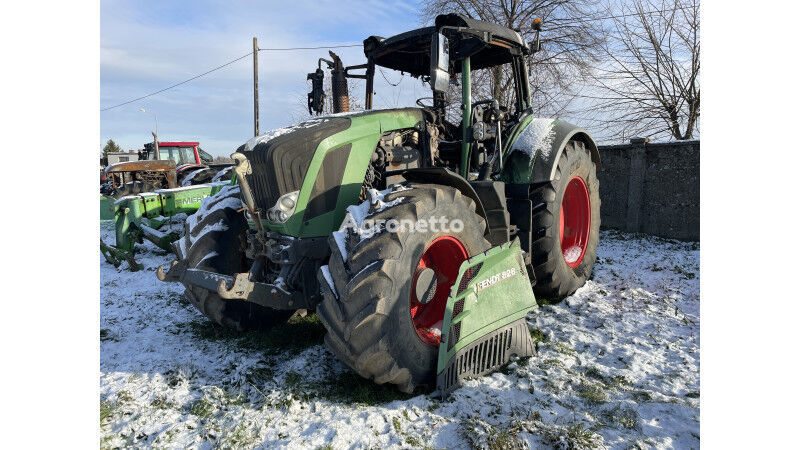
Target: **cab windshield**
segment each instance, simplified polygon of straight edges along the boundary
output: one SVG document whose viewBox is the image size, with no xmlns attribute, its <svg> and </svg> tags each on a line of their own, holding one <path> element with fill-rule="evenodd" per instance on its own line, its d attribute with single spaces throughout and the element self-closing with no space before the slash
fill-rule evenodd
<svg viewBox="0 0 800 450">
<path fill-rule="evenodd" d="M 160 160 L 171 160 L 175 161 L 176 165 L 195 163 L 194 148 L 192 147 L 162 146 L 159 146 Z M 147 160 L 156 160 L 155 151 L 150 151 Z"/>
</svg>

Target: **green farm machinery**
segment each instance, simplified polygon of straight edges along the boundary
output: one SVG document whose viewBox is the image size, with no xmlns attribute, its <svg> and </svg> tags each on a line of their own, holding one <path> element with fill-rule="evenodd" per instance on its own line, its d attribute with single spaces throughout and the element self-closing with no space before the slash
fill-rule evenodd
<svg viewBox="0 0 800 450">
<path fill-rule="evenodd" d="M 146 239 L 165 251 L 172 251 L 172 244 L 182 235 L 184 219 L 201 208 L 202 202 L 205 198 L 215 195 L 226 186 L 235 185 L 235 179 L 231 181 L 223 181 L 171 189 L 163 189 L 124 197 L 118 200 L 111 200 L 101 196 L 101 220 L 104 209 L 110 213 L 107 218 L 114 221 L 115 233 L 115 242 L 110 245 L 100 240 L 100 249 L 107 262 L 117 267 L 127 260 L 129 269 L 135 271 L 141 268 L 134 258 L 134 243 L 140 243 Z"/>
<path fill-rule="evenodd" d="M 171 245 L 178 257 L 168 269 L 158 268 L 158 279 L 184 284 L 186 298 L 211 320 L 236 330 L 261 329 L 284 322 L 297 310 L 315 311 L 327 331 L 324 343 L 344 363 L 366 379 L 393 384 L 406 393 L 427 385 L 446 395 L 465 378 L 491 372 L 514 358 L 535 353 L 525 319 L 536 307 L 536 297 L 556 301 L 574 292 L 590 277 L 595 260 L 600 226 L 597 145 L 586 131 L 561 120 L 534 118 L 528 73 L 529 61 L 539 49 L 538 28 L 531 44 L 512 29 L 452 14 L 438 16 L 433 25 L 386 38 L 371 36 L 364 41 L 365 64 L 345 67 L 337 57 L 330 64 L 335 115 L 317 117 L 292 127 L 253 138 L 233 153 L 237 183 L 203 199 L 202 207 L 185 222 L 183 235 Z M 375 67 L 406 73 L 431 85 L 432 97 L 416 101 L 419 107 L 377 110 L 372 107 Z M 512 72 L 511 103 L 503 106 L 496 98 L 477 98 L 471 82 L 476 71 Z M 347 113 L 347 79 L 356 77 L 366 81 L 365 111 Z M 322 68 L 313 73 L 308 109 L 321 113 L 324 100 Z M 460 106 L 460 123 L 451 123 L 452 112 Z M 458 88 L 461 102 L 451 100 Z"/>
</svg>

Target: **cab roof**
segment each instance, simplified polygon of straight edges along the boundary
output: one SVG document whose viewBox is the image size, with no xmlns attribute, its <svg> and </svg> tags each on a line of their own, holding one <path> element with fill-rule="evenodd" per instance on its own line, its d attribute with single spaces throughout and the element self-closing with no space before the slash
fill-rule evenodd
<svg viewBox="0 0 800 450">
<path fill-rule="evenodd" d="M 511 62 L 513 55 L 530 54 L 530 48 L 518 32 L 506 27 L 456 14 L 437 15 L 434 25 L 409 31 L 387 38 L 372 35 L 364 41 L 364 51 L 366 56 L 373 59 L 376 65 L 408 73 L 415 76 L 430 74 L 430 49 L 432 36 L 440 31 L 450 40 L 450 55 L 451 63 L 471 56 L 471 69 L 481 69 Z M 454 64 L 453 69 L 457 74 L 461 69 L 460 64 Z"/>
<path fill-rule="evenodd" d="M 198 146 L 200 142 L 182 141 L 173 141 L 169 142 L 165 141 L 159 141 L 159 147 L 166 147 L 168 146 L 173 147 L 191 147 Z M 149 149 L 154 147 L 153 142 L 144 143 L 145 149 Z"/>
</svg>

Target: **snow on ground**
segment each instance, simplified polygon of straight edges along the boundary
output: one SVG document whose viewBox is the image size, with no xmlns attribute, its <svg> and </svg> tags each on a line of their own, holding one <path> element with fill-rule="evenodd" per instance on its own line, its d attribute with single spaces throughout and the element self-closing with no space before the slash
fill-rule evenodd
<svg viewBox="0 0 800 450">
<path fill-rule="evenodd" d="M 324 329 L 314 315 L 293 318 L 289 323 L 265 333 L 233 333 L 214 326 L 182 298 L 182 285 L 157 281 L 153 270 L 173 257 L 147 243 L 137 248 L 144 271 L 132 272 L 101 262 L 101 358 L 100 362 L 101 444 L 103 448 L 145 446 L 174 447 L 358 448 L 581 447 L 699 447 L 699 245 L 603 231 L 593 280 L 559 305 L 542 307 L 528 319 L 539 350 L 538 356 L 512 364 L 502 372 L 469 382 L 445 401 L 423 394 L 405 395 L 389 387 L 378 386 L 351 373 L 323 345 Z M 103 222 L 101 234 L 106 241 L 113 241 L 113 225 Z"/>
</svg>

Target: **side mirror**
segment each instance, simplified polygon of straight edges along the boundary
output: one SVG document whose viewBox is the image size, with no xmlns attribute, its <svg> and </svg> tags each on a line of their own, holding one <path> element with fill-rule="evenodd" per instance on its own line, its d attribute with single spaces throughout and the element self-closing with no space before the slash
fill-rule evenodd
<svg viewBox="0 0 800 450">
<path fill-rule="evenodd" d="M 447 38 L 441 33 L 437 33 L 433 35 L 431 43 L 430 68 L 430 84 L 434 92 L 447 92 L 450 80 L 449 67 L 449 43 Z"/>
<path fill-rule="evenodd" d="M 308 104 L 309 114 L 312 114 L 312 111 L 318 114 L 323 113 L 323 108 L 325 95 L 323 87 L 324 74 L 323 69 L 319 68 L 314 72 L 308 74 L 307 79 L 312 81 L 312 90 L 308 95 Z"/>
</svg>

